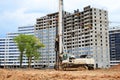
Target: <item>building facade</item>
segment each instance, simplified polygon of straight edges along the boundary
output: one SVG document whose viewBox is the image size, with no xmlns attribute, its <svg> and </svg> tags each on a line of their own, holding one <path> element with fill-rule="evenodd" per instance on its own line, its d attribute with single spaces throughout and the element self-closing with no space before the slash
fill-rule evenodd
<svg viewBox="0 0 120 80">
<path fill-rule="evenodd" d="M 75 10 L 74 13 L 70 13 L 64 12 L 64 16 L 63 37 L 63 42 L 65 49 L 69 53 L 71 53 L 77 56 L 79 56 L 85 54 L 93 56 L 93 57 L 95 60 L 95 67 L 102 68 L 108 68 L 110 65 L 109 47 L 109 42 L 108 25 L 108 14 L 106 10 L 99 9 L 95 8 L 92 8 L 89 6 L 85 7 L 84 6 L 84 10 L 80 12 L 79 10 Z M 41 40 L 45 45 L 46 46 L 45 48 L 41 50 L 42 55 L 41 56 L 41 60 L 40 64 L 45 64 L 49 66 L 53 66 L 55 62 L 55 49 L 54 51 L 55 45 L 55 39 L 58 26 L 58 13 L 52 13 L 40 18 L 39 18 L 36 20 L 35 31 L 36 36 L 41 39 Z"/>
<path fill-rule="evenodd" d="M 6 51 L 5 53 L 6 45 L 6 38 L 0 38 L 0 67 L 4 67 L 5 63 L 5 59 Z"/>
<path fill-rule="evenodd" d="M 39 39 L 40 37 L 40 40 L 45 46 L 46 47 L 40 50 L 41 54 L 41 59 L 38 63 L 40 64 L 38 65 L 45 65 L 49 67 L 53 67 L 54 66 L 56 54 L 55 49 L 55 42 L 56 34 L 57 30 L 56 32 L 58 25 L 58 13 L 51 13 L 53 14 L 49 14 L 43 17 L 39 18 L 36 20 L 35 30 L 35 34 Z"/>
<path fill-rule="evenodd" d="M 34 26 L 23 26 L 25 27 L 20 27 L 18 28 L 18 32 L 16 33 L 8 33 L 6 38 L 4 39 L 0 39 L 0 46 L 3 48 L 0 48 L 0 57 L 1 55 L 0 59 L 1 61 L 0 60 L 1 64 L 1 67 L 6 67 L 10 68 L 15 67 L 19 67 L 20 63 L 19 58 L 20 53 L 18 48 L 17 47 L 17 46 L 13 39 L 20 34 L 34 35 Z M 28 64 L 28 62 L 26 56 L 25 58 L 25 54 L 23 57 L 23 62 L 22 64 L 25 68 Z M 34 65 L 34 62 L 32 62 L 32 65 Z"/>
<path fill-rule="evenodd" d="M 109 38 L 110 40 L 109 39 L 110 43 L 110 64 L 111 66 L 120 64 L 120 29 L 118 28 L 112 28 L 114 29 L 110 29 L 109 34 Z"/>
<path fill-rule="evenodd" d="M 82 12 L 79 12 L 79 10 L 75 10 L 73 14 L 67 15 L 65 16 L 64 21 L 64 43 L 67 48 L 68 52 L 69 52 L 75 55 L 84 55 L 82 54 L 92 55 L 94 57 L 95 61 L 95 67 L 100 68 L 105 68 L 109 67 L 110 58 L 109 53 L 109 42 L 108 25 L 108 14 L 106 10 L 99 9 L 95 8 L 92 8 L 89 6 L 86 7 L 85 6 Z"/>
</svg>

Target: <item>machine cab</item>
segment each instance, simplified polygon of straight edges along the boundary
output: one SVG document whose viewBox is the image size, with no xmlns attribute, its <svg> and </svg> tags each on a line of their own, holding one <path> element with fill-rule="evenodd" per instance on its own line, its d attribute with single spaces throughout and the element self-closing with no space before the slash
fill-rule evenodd
<svg viewBox="0 0 120 80">
<path fill-rule="evenodd" d="M 62 61 L 64 62 L 68 61 L 66 62 L 72 62 L 75 58 L 75 56 L 71 54 L 65 53 L 64 55 L 63 53 Z"/>
</svg>

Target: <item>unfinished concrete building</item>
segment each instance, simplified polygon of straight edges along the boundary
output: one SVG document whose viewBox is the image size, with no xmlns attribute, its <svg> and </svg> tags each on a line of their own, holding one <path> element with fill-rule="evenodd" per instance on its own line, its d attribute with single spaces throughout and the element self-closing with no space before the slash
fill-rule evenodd
<svg viewBox="0 0 120 80">
<path fill-rule="evenodd" d="M 64 16 L 63 37 L 64 42 L 63 42 L 65 49 L 64 51 L 66 51 L 75 55 L 78 56 L 85 54 L 93 56 L 96 62 L 95 67 L 101 68 L 105 68 L 109 67 L 110 64 L 109 63 L 110 59 L 109 56 L 109 43 L 108 26 L 108 14 L 106 10 L 99 9 L 95 8 L 90 8 L 92 7 L 88 6 L 83 8 L 85 9 L 81 12 L 79 10 L 75 10 L 73 14 L 64 12 Z M 36 34 L 46 46 L 45 48 L 41 50 L 41 59 L 40 64 L 48 65 L 49 66 L 53 66 L 55 62 L 55 49 L 54 51 L 55 45 L 55 40 L 58 24 L 58 13 L 52 13 L 54 14 L 49 14 L 46 16 L 39 18 L 36 20 L 35 31 Z"/>
<path fill-rule="evenodd" d="M 35 65 L 44 65 L 44 68 L 45 66 L 52 67 L 53 67 L 55 62 L 55 44 L 56 32 L 56 28 L 58 25 L 58 13 L 54 13 L 52 14 L 48 14 L 48 15 L 37 19 L 35 27 L 35 33 L 38 38 L 40 38 L 41 42 L 44 43 L 45 46 L 46 47 L 40 50 L 41 54 L 41 60 L 37 62 L 39 63 Z"/>
<path fill-rule="evenodd" d="M 96 67 L 103 68 L 109 67 L 109 49 L 109 44 L 108 27 L 108 14 L 106 10 L 99 9 L 95 8 L 90 8 L 92 7 L 88 6 L 87 7 L 86 6 L 82 12 L 79 12 L 79 10 L 75 10 L 74 13 L 69 15 L 65 16 L 64 23 L 64 43 L 67 48 L 68 52 L 79 56 L 84 54 L 91 55 L 93 56 L 96 62 Z"/>
</svg>

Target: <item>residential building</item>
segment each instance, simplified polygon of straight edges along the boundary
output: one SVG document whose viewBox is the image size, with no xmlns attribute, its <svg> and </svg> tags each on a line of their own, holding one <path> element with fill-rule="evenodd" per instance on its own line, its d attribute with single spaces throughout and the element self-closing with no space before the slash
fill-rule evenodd
<svg viewBox="0 0 120 80">
<path fill-rule="evenodd" d="M 39 18 L 37 18 L 35 28 L 35 34 L 39 39 L 40 37 L 40 40 L 45 46 L 46 47 L 40 50 L 41 54 L 41 60 L 37 63 L 40 65 L 45 65 L 49 67 L 53 67 L 55 62 L 56 55 L 55 48 L 55 41 L 57 29 L 56 27 L 58 27 L 58 13 L 51 13 L 53 14 L 49 14 L 43 17 Z"/>
<path fill-rule="evenodd" d="M 68 52 L 72 53 L 73 54 L 78 56 L 81 55 L 85 54 L 93 56 L 95 60 L 95 67 L 100 68 L 108 68 L 110 64 L 109 65 L 110 60 L 109 51 L 109 42 L 108 25 L 108 12 L 105 10 L 96 8 L 92 8 L 89 6 L 83 8 L 85 9 L 81 12 L 79 10 L 75 10 L 73 14 L 72 14 L 65 16 L 64 21 L 64 43 L 67 48 Z"/>
<path fill-rule="evenodd" d="M 1 67 L 5 66 L 3 67 L 10 67 L 8 68 L 15 67 L 19 67 L 20 63 L 19 58 L 20 53 L 18 48 L 16 44 L 13 39 L 20 34 L 34 35 L 34 26 L 22 26 L 24 27 L 20 27 L 19 26 L 18 31 L 17 33 L 8 33 L 6 38 L 2 39 L 0 39 L 0 46 L 1 46 L 0 51 L 0 55 L 1 57 L 0 58 L 1 62 L 0 60 L 1 64 Z M 24 54 L 23 58 L 23 62 L 22 64 L 25 68 L 28 64 L 28 62 L 26 57 Z M 34 65 L 34 62 L 32 62 L 32 65 Z"/>
<path fill-rule="evenodd" d="M 5 47 L 6 43 L 6 38 L 0 38 L 0 67 L 4 67 L 5 63 L 5 59 L 6 51 L 5 53 L 6 45 Z"/>
<path fill-rule="evenodd" d="M 109 30 L 109 36 L 110 50 L 110 64 L 111 66 L 120 64 L 120 28 L 113 28 Z"/>
<path fill-rule="evenodd" d="M 79 10 L 75 10 L 74 13 L 72 13 L 64 12 L 64 16 L 63 37 L 63 42 L 64 46 L 68 53 L 71 53 L 77 56 L 83 55 L 84 54 L 91 55 L 95 60 L 95 67 L 100 68 L 108 68 L 110 65 L 110 61 L 109 46 L 109 42 L 108 25 L 108 13 L 107 11 L 102 9 L 92 8 L 89 6 L 85 7 L 84 6 L 84 10 L 80 12 Z M 35 28 L 35 33 L 38 38 L 44 43 L 46 47 L 45 48 L 41 50 L 41 59 L 40 63 L 42 66 L 42 64 L 50 66 L 54 66 L 56 53 L 54 49 L 55 47 L 55 39 L 57 31 L 58 25 L 58 13 L 52 13 L 40 18 L 37 18 Z"/>
</svg>

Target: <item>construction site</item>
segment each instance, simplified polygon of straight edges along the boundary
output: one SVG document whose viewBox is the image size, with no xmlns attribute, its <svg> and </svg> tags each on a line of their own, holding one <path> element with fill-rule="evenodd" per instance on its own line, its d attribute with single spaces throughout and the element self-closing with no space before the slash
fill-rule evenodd
<svg viewBox="0 0 120 80">
<path fill-rule="evenodd" d="M 4 69 L 0 69 L 0 80 L 120 80 L 120 65 L 117 65 L 110 67 L 110 61 L 109 46 L 108 19 L 108 14 L 106 10 L 99 9 L 88 6 L 83 8 L 83 11 L 80 12 L 78 9 L 73 12 L 75 13 L 71 13 L 64 11 L 63 6 L 63 0 L 59 0 L 59 12 L 54 13 L 46 15 L 46 16 L 39 18 L 36 19 L 35 29 L 35 33 L 37 37 L 41 39 L 41 42 L 45 44 L 46 48 L 42 49 L 41 52 L 41 60 L 39 60 L 35 63 L 34 61 L 31 68 L 23 68 L 15 67 L 15 65 L 10 65 L 11 66 L 13 67 L 9 68 L 9 64 L 8 63 L 7 68 L 5 64 L 3 64 Z M 42 65 L 44 68 L 39 67 Z"/>
<path fill-rule="evenodd" d="M 31 69 L 0 69 L 0 80 L 120 80 L 120 65 L 112 67 L 109 69 L 105 69 L 91 70 L 75 71 L 58 71 L 50 69 L 43 70 Z"/>
</svg>

